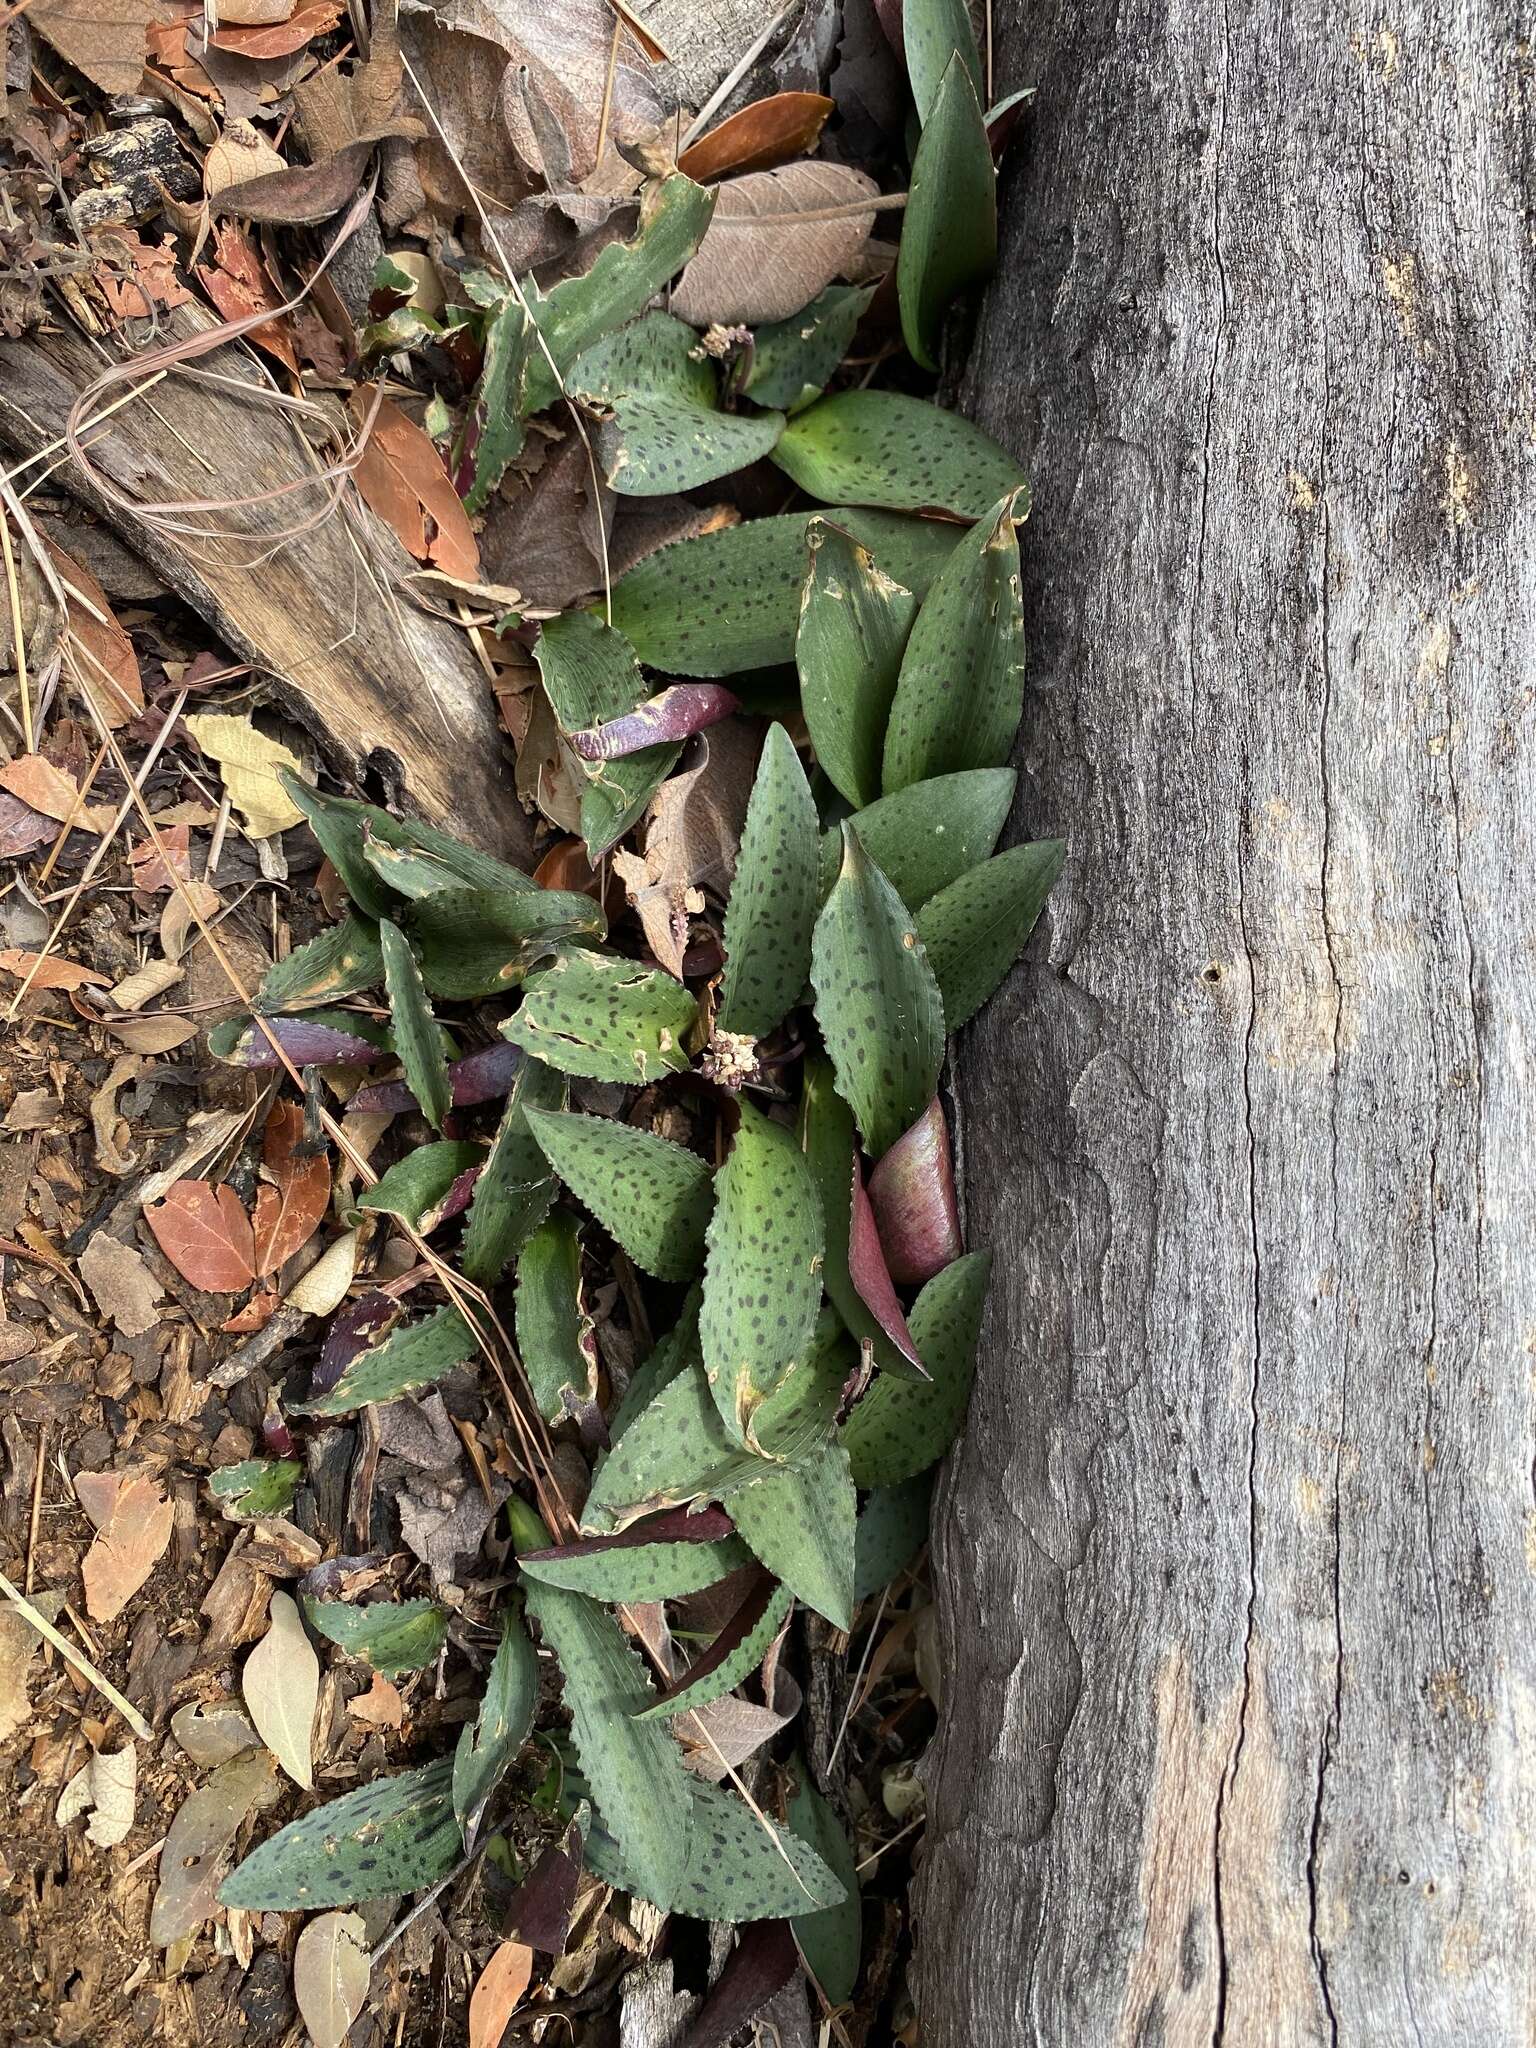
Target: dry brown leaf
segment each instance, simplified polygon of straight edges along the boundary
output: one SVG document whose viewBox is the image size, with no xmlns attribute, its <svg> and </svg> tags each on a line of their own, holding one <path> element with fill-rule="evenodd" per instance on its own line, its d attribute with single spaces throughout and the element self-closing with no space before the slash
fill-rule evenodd
<svg viewBox="0 0 1536 2048">
<path fill-rule="evenodd" d="M 285 22 L 294 14 L 297 0 L 219 0 L 217 13 L 220 23 L 235 26 L 268 25 Z"/>
<path fill-rule="evenodd" d="M 150 1271 L 141 1253 L 134 1247 L 110 1237 L 105 1231 L 96 1231 L 79 1259 L 79 1272 L 101 1311 L 125 1337 L 140 1336 L 160 1320 L 158 1306 L 163 1290 Z"/>
<path fill-rule="evenodd" d="M 468 2021 L 469 2048 L 499 2048 L 507 2023 L 527 1992 L 535 1957 L 532 1948 L 515 1941 L 505 1941 L 495 1950 L 479 1978 L 470 1999 Z"/>
<path fill-rule="evenodd" d="M 162 951 L 168 959 L 180 962 L 197 931 L 194 909 L 206 923 L 211 923 L 223 906 L 217 891 L 204 881 L 188 882 L 170 898 L 162 915 L 159 928 L 159 939 Z"/>
<path fill-rule="evenodd" d="M 678 317 L 696 326 L 774 321 L 791 317 L 855 262 L 874 225 L 873 210 L 824 221 L 797 217 L 851 204 L 878 194 L 874 180 L 848 166 L 802 161 L 778 170 L 750 173 L 719 185 L 714 213 L 698 249 L 675 285 L 670 306 Z"/>
<path fill-rule="evenodd" d="M 375 1672 L 368 1692 L 355 1697 L 347 1703 L 347 1713 L 366 1724 L 388 1730 L 397 1730 L 403 1725 L 404 1707 L 399 1690 L 381 1673 Z"/>
<path fill-rule="evenodd" d="M 261 311 L 275 312 L 285 302 L 272 283 L 251 240 L 237 222 L 221 219 L 213 225 L 214 267 L 199 266 L 197 276 L 218 310 L 229 320 L 236 321 Z M 260 346 L 297 376 L 298 364 L 290 332 L 284 321 L 273 319 L 248 330 L 245 339 Z M 221 199 L 219 211 L 225 211 L 228 203 Z M 226 192 L 240 189 L 232 184 L 224 188 Z"/>
<path fill-rule="evenodd" d="M 312 2048 L 343 2048 L 349 2030 L 366 2002 L 370 1976 L 369 1952 L 364 1921 L 356 1912 L 335 1911 L 320 1914 L 301 1931 L 294 1954 L 293 1983 L 296 2003 L 311 2036 Z"/>
<path fill-rule="evenodd" d="M 288 1594 L 272 1592 L 269 1630 L 247 1658 L 242 1676 L 242 1691 L 250 1718 L 265 1743 L 291 1778 L 306 1790 L 313 1788 L 313 1739 L 320 1673 L 318 1658 L 306 1634 L 296 1604 Z"/>
<path fill-rule="evenodd" d="M 345 1233 L 330 1244 L 315 1264 L 291 1287 L 283 1304 L 306 1315 L 329 1315 L 339 1306 L 352 1282 L 365 1239 L 363 1227 Z"/>
<path fill-rule="evenodd" d="M 174 1510 L 159 1484 L 145 1476 L 119 1473 L 80 1474 L 74 1479 L 77 1496 L 99 1531 L 82 1565 L 87 1611 L 99 1623 L 113 1620 L 147 1580 L 169 1544 Z"/>
<path fill-rule="evenodd" d="M 183 1017 L 156 1015 L 101 1021 L 103 1028 L 134 1053 L 145 1056 L 154 1056 L 176 1049 L 196 1035 L 198 1027 L 194 1021 Z"/>
<path fill-rule="evenodd" d="M 27 1723 L 32 1713 L 27 1687 L 29 1669 L 33 1656 L 43 1639 L 25 1615 L 8 1603 L 0 1604 L 0 1742 L 6 1741 Z M 39 1593 L 33 1597 L 33 1604 L 50 1621 L 55 1620 L 63 1605 L 63 1595 L 56 1593 Z"/>
<path fill-rule="evenodd" d="M 152 317 L 156 307 L 170 308 L 193 301 L 178 271 L 174 243 L 147 245 L 128 229 L 111 229 L 93 238 L 115 261 L 111 267 L 104 264 L 96 273 L 96 283 L 116 321 Z M 116 266 L 120 263 L 127 270 L 125 277 Z"/>
<path fill-rule="evenodd" d="M 251 1223 L 233 1189 L 195 1180 L 182 1180 L 173 1184 L 162 1201 L 145 1209 L 145 1216 L 163 1253 L 180 1274 L 194 1286 L 209 1292 L 238 1292 L 255 1279 L 255 1246 Z"/>
<path fill-rule="evenodd" d="M 213 50 L 250 60 L 271 61 L 295 55 L 318 36 L 329 33 L 339 21 L 342 10 L 339 0 L 312 0 L 312 4 L 302 7 L 283 20 L 264 24 L 222 27 L 209 39 Z"/>
<path fill-rule="evenodd" d="M 196 1933 L 214 1910 L 225 1859 L 241 1826 L 253 1809 L 272 1806 L 279 1794 L 275 1765 L 265 1750 L 250 1750 L 221 1765 L 207 1782 L 185 1799 L 172 1822 L 159 1860 L 159 1882 L 150 1915 L 149 1938 L 152 1947 L 163 1949 Z"/>
<path fill-rule="evenodd" d="M 230 120 L 219 140 L 208 152 L 203 164 L 204 194 L 210 202 L 230 187 L 286 169 L 285 160 L 248 120 Z M 221 0 L 220 16 L 225 19 L 225 6 Z"/>
<path fill-rule="evenodd" d="M 699 736 L 697 756 L 686 769 L 665 781 L 649 807 L 644 856 L 618 852 L 613 861 L 658 960 L 679 976 L 690 916 L 702 910 L 704 890 L 723 898 L 734 868 L 758 751 L 758 734 L 749 721 L 734 719 Z"/>
<path fill-rule="evenodd" d="M 171 1730 L 177 1742 L 193 1762 L 204 1768 L 217 1766 L 258 1745 L 259 1738 L 242 1709 L 233 1700 L 223 1699 L 207 1705 L 189 1704 L 177 1710 L 171 1717 Z"/>
<path fill-rule="evenodd" d="M 107 94 L 128 94 L 137 89 L 142 71 L 146 32 L 158 11 L 152 0 L 33 0 L 27 11 L 28 22 L 73 66 Z"/>
<path fill-rule="evenodd" d="M 33 989 L 74 990 L 89 986 L 107 986 L 108 977 L 56 955 L 41 956 L 21 949 L 0 950 L 0 968 L 21 982 L 30 978 Z"/>
<path fill-rule="evenodd" d="M 148 961 L 115 984 L 109 992 L 108 1000 L 117 1010 L 133 1012 L 142 1009 L 145 1005 L 184 978 L 184 970 L 175 962 L 161 959 Z"/>
<path fill-rule="evenodd" d="M 109 725 L 115 728 L 125 725 L 145 709 L 145 698 L 137 656 L 128 636 L 118 622 L 98 578 L 89 567 L 47 539 L 45 545 L 65 593 L 67 623 L 74 666 L 81 687 Z M 160 303 L 176 306 L 191 296 L 177 285 L 174 294 L 168 290 Z M 146 267 L 144 290 L 151 289 L 147 280 L 157 273 Z"/>
<path fill-rule="evenodd" d="M 281 1100 L 274 1105 L 264 1130 L 263 1169 L 270 1179 L 257 1190 L 255 1217 L 256 1277 L 273 1274 L 308 1241 L 323 1220 L 331 1197 L 331 1170 L 327 1152 L 304 1154 L 298 1151 L 304 1137 L 304 1113 L 301 1105 Z"/>
<path fill-rule="evenodd" d="M 91 1814 L 86 1831 L 88 1839 L 101 1848 L 111 1847 L 124 1840 L 133 1828 L 136 1798 L 136 1749 L 131 1740 L 124 1749 L 113 1753 L 96 1752 L 65 1787 L 56 1807 L 56 1821 L 61 1828 L 85 1813 Z"/>
<path fill-rule="evenodd" d="M 677 168 L 696 181 L 706 182 L 734 174 L 770 169 L 807 154 L 815 146 L 835 104 L 833 100 L 814 92 L 792 91 L 779 93 L 741 108 L 681 153 Z"/>
<path fill-rule="evenodd" d="M 133 842 L 129 857 L 135 887 L 145 895 L 175 890 L 177 881 L 190 882 L 190 846 L 189 827 L 184 823 L 161 826 L 157 820 L 155 836 Z"/>
<path fill-rule="evenodd" d="M 435 445 L 405 414 L 388 402 L 381 403 L 371 432 L 353 474 L 364 501 L 392 529 L 409 554 L 467 582 L 480 580 L 479 550 L 467 515 Z M 361 425 L 372 403 L 370 387 L 358 387 L 348 406 Z"/>
<path fill-rule="evenodd" d="M 100 834 L 111 829 L 114 815 L 111 808 L 92 804 L 82 798 L 77 780 L 40 754 L 22 754 L 0 765 L 0 785 L 38 812 L 60 823 L 68 821 L 74 826 Z"/>
</svg>

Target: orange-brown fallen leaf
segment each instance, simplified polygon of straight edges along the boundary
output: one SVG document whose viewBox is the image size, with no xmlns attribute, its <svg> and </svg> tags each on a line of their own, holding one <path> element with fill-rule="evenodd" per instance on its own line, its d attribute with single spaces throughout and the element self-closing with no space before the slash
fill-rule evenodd
<svg viewBox="0 0 1536 2048">
<path fill-rule="evenodd" d="M 92 241 L 111 261 L 97 272 L 96 281 L 116 321 L 150 317 L 157 306 L 168 308 L 191 302 L 193 297 L 178 272 L 174 242 L 146 245 L 139 236 L 124 228 L 113 228 L 97 234 Z"/>
<path fill-rule="evenodd" d="M 347 1713 L 367 1724 L 389 1730 L 397 1730 L 403 1725 L 404 1706 L 397 1688 L 380 1673 L 375 1673 L 369 1691 L 350 1700 L 347 1704 Z"/>
<path fill-rule="evenodd" d="M 678 161 L 678 169 L 700 183 L 736 173 L 769 169 L 806 154 L 814 147 L 835 104 L 830 98 L 811 92 L 789 91 L 774 95 L 744 107 L 684 150 Z"/>
<path fill-rule="evenodd" d="M 19 949 L 0 950 L 0 968 L 22 982 L 30 978 L 33 989 L 76 989 L 86 986 L 109 986 L 109 977 L 56 955 L 42 957 L 32 952 Z"/>
<path fill-rule="evenodd" d="M 286 22 L 251 26 L 228 26 L 219 29 L 210 39 L 211 47 L 245 58 L 269 60 L 293 55 L 316 37 L 333 29 L 341 17 L 341 7 L 332 0 L 316 0 L 316 4 L 299 8 Z"/>
<path fill-rule="evenodd" d="M 263 310 L 276 311 L 284 302 L 271 282 L 249 237 L 233 220 L 221 220 L 213 227 L 213 251 L 216 267 L 199 266 L 197 274 L 210 298 L 227 320 L 236 321 Z M 299 366 L 287 324 L 273 319 L 250 330 L 246 338 L 257 344 L 296 375 Z"/>
<path fill-rule="evenodd" d="M 98 833 L 110 830 L 113 820 L 112 809 L 83 801 L 77 780 L 40 754 L 22 754 L 0 766 L 0 786 L 48 818 Z"/>
<path fill-rule="evenodd" d="M 369 438 L 354 468 L 354 479 L 366 503 L 395 533 L 410 554 L 465 582 L 480 580 L 479 552 L 470 522 L 436 447 L 424 432 L 387 400 L 380 405 Z M 348 405 L 359 425 L 366 419 L 373 398 L 370 387 L 358 387 Z"/>
<path fill-rule="evenodd" d="M 135 888 L 148 895 L 175 891 L 177 879 L 190 884 L 191 878 L 189 827 L 185 824 L 163 826 L 156 820 L 158 840 L 146 838 L 133 844 L 129 857 Z"/>
<path fill-rule="evenodd" d="M 469 2048 L 498 2048 L 510 2017 L 525 1996 L 531 1978 L 534 1956 L 531 1948 L 515 1940 L 502 1943 L 490 1958 L 471 1995 L 468 2020 Z"/>
<path fill-rule="evenodd" d="M 271 1319 L 279 1304 L 280 1298 L 275 1290 L 255 1293 L 245 1306 L 220 1325 L 222 1331 L 234 1334 L 249 1334 L 260 1331 Z"/>
<path fill-rule="evenodd" d="M 81 685 L 110 727 L 121 727 L 145 709 L 145 699 L 137 656 L 127 635 L 118 622 L 99 581 L 90 570 L 49 540 L 45 542 L 56 573 L 65 588 L 70 655 Z M 173 306 L 191 295 L 181 291 L 179 298 L 165 298 L 162 303 Z"/>
<path fill-rule="evenodd" d="M 251 1222 L 233 1189 L 193 1179 L 174 1182 L 163 1200 L 146 1208 L 144 1215 L 163 1253 L 180 1275 L 196 1287 L 209 1292 L 237 1292 L 255 1279 L 255 1245 Z"/>
<path fill-rule="evenodd" d="M 150 1576 L 170 1541 L 174 1509 L 158 1483 L 141 1474 L 110 1473 L 76 1475 L 76 1495 L 98 1532 L 83 1563 L 86 1606 L 91 1619 L 105 1623 L 115 1618 Z"/>
<path fill-rule="evenodd" d="M 282 1100 L 274 1105 L 264 1130 L 263 1167 L 270 1180 L 258 1187 L 255 1210 L 255 1258 L 258 1279 L 275 1272 L 314 1235 L 324 1217 L 331 1197 L 331 1167 L 325 1151 L 305 1156 L 297 1151 L 304 1134 L 304 1113 L 300 1105 Z"/>
</svg>

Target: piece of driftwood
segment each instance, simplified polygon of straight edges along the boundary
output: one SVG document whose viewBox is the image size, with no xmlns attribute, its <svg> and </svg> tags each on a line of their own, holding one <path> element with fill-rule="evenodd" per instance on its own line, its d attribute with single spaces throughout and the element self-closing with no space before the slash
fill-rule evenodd
<svg viewBox="0 0 1536 2048">
<path fill-rule="evenodd" d="M 1536 1332 L 1536 868 L 1536 468 L 1532 456 L 1532 95 L 1523 19 L 1503 0 L 1373 11 L 1291 0 L 1130 10 L 1099 0 L 1010 0 L 996 8 L 998 91 L 1038 83 L 1032 122 L 1004 188 L 1003 257 L 970 364 L 968 409 L 1032 470 L 1036 505 L 1022 542 L 1032 666 L 1021 753 L 1020 833 L 1067 835 L 1071 856 L 1031 959 L 966 1036 L 958 1062 L 969 1237 L 998 1255 L 970 1427 L 942 1486 L 936 1533 L 948 1705 L 933 1768 L 917 1942 L 923 2048 L 1515 2047 L 1536 2013 L 1536 1534 L 1532 1479 Z"/>
<path fill-rule="evenodd" d="M 285 543 L 279 535 L 313 515 L 324 499 L 323 486 L 232 511 L 185 515 L 182 523 L 234 538 L 167 532 L 106 499 L 71 461 L 60 457 L 54 481 L 100 514 L 213 629 L 236 656 L 252 664 L 278 704 L 312 732 L 337 772 L 506 858 L 524 863 L 531 845 L 530 825 L 516 798 L 490 685 L 459 628 L 424 612 L 401 587 L 416 565 L 349 486 L 346 505 Z M 90 456 L 120 490 L 138 502 L 246 497 L 315 473 L 294 424 L 256 392 L 258 372 L 241 351 L 227 347 L 164 379 L 88 435 Z M 0 441 L 27 457 L 59 439 L 72 404 L 110 360 L 80 334 L 61 330 L 0 342 Z M 184 308 L 171 323 L 172 336 L 190 332 L 193 315 Z"/>
</svg>

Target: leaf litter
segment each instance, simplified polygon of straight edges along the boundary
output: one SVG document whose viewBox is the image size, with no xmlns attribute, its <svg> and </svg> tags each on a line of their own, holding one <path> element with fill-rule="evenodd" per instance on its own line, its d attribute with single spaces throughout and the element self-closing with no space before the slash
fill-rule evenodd
<svg viewBox="0 0 1536 2048">
<path fill-rule="evenodd" d="M 27 1752 L 57 1816 L 126 1861 L 71 1872 L 102 1965 L 52 1989 L 110 2035 L 143 1973 L 121 1927 L 142 1926 L 173 1976 L 200 1952 L 330 2043 L 425 2013 L 435 1956 L 471 2040 L 522 2037 L 586 1984 L 629 2025 L 670 1914 L 743 1925 L 692 2040 L 824 1994 L 860 2040 L 889 1999 L 898 1950 L 859 1957 L 859 1889 L 899 1902 L 911 1860 L 887 1766 L 921 1754 L 937 1688 L 921 1550 L 929 1474 L 963 1420 L 987 1267 L 960 1239 L 939 1074 L 946 1034 L 992 994 L 1030 933 L 1062 858 L 1054 841 L 990 858 L 1014 787 L 1004 761 L 1024 705 L 1015 536 L 1028 504 L 1016 466 L 927 395 L 952 298 L 987 266 L 993 193 L 970 105 L 978 64 L 952 7 L 908 0 L 912 132 L 899 51 L 860 16 L 819 74 L 791 26 L 674 60 L 678 9 L 570 8 L 420 9 L 354 47 L 334 6 L 229 6 L 216 28 L 51 0 L 31 9 L 34 96 L 12 95 L 4 143 L 36 245 L 69 255 L 52 289 L 67 323 L 142 354 L 126 378 L 184 377 L 145 325 L 209 306 L 260 352 L 272 416 L 302 427 L 333 517 L 396 552 L 328 599 L 339 644 L 369 609 L 452 618 L 513 739 L 529 854 L 511 866 L 423 823 L 410 765 L 456 748 L 451 690 L 358 786 L 320 698 L 297 727 L 188 582 L 44 543 L 18 504 L 7 537 L 33 605 L 6 685 L 17 738 L 0 749 L 0 952 L 16 1045 L 0 1174 L 9 1560 L 38 1605 L 0 1607 L 0 1729 Z M 260 485 L 212 473 L 192 505 L 121 509 L 126 540 L 223 545 Z M 132 74 L 162 95 L 81 153 L 85 111 Z M 37 161 L 58 167 L 93 226 L 63 241 Z M 86 1718 L 27 1614 L 57 1625 L 100 1720 Z M 826 1716 L 847 1653 L 866 1671 L 845 1728 Z M 0 300 L 8 335 L 32 335 L 42 286 Z M 119 1711 L 178 1740 L 156 1756 L 112 1725 Z M 445 1886 L 396 1942 L 391 1900 Z M 967 718 L 953 718 L 942 648 L 959 645 Z M 333 260 L 313 228 L 344 214 Z M 380 182 L 351 204 L 383 137 Z"/>
</svg>

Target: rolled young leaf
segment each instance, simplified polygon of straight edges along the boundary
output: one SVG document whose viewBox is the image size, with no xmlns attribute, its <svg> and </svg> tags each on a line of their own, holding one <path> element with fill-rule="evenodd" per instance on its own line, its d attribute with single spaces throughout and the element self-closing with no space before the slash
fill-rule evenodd
<svg viewBox="0 0 1536 2048">
<path fill-rule="evenodd" d="M 1056 839 L 1014 847 L 980 865 L 928 901 L 916 920 L 943 995 L 949 1029 L 957 1031 L 998 988 L 1028 939 L 1064 861 L 1065 843 Z"/>
<path fill-rule="evenodd" d="M 681 740 L 722 721 L 740 708 L 739 700 L 730 690 L 713 683 L 675 684 L 636 708 L 632 713 L 569 735 L 571 747 L 585 761 L 621 759 L 652 744 Z"/>
<path fill-rule="evenodd" d="M 597 1396 L 598 1356 L 592 1318 L 584 1301 L 581 1277 L 580 1223 L 568 1210 L 553 1212 L 529 1238 L 518 1255 L 515 1306 L 518 1347 L 534 1398 L 546 1422 L 592 1411 Z"/>
<path fill-rule="evenodd" d="M 692 1152 L 666 1139 L 606 1117 L 530 1111 L 529 1128 L 553 1169 L 638 1265 L 662 1280 L 690 1280 L 702 1264 L 705 1234 L 713 1202 L 713 1176 L 708 1166 Z"/>
<path fill-rule="evenodd" d="M 811 940 L 819 906 L 819 829 L 815 806 L 800 759 L 785 729 L 776 722 L 769 728 L 748 805 L 724 925 L 726 966 L 717 1021 L 721 1029 L 760 1038 L 773 1029 L 801 996 L 809 971 Z"/>
<path fill-rule="evenodd" d="M 816 1016 L 836 1074 L 838 1091 L 852 1109 L 867 1150 L 876 1160 L 917 1118 L 935 1093 L 945 1048 L 945 1022 L 938 988 L 915 928 L 894 889 L 866 855 L 853 825 L 845 823 L 843 868 L 815 927 L 811 975 L 816 994 Z"/>
<path fill-rule="evenodd" d="M 885 729 L 904 650 L 918 606 L 914 595 L 882 573 L 871 554 L 851 535 L 827 521 L 813 517 L 807 528 L 811 562 L 802 597 L 796 652 L 803 712 L 820 767 L 856 809 L 872 803 L 880 796 Z"/>
<path fill-rule="evenodd" d="M 509 1604 L 502 1613 L 502 1637 L 490 1669 L 476 1720 L 462 1729 L 452 1765 L 452 1802 L 467 1843 L 472 1846 L 477 1819 L 489 1797 L 519 1752 L 531 1729 L 539 1693 L 538 1660 L 514 1605 Z"/>
<path fill-rule="evenodd" d="M 937 1096 L 924 1114 L 887 1152 L 870 1178 L 869 1199 L 890 1277 L 901 1285 L 921 1285 L 961 1255 L 962 1248 L 949 1135 L 941 1101 Z"/>
<path fill-rule="evenodd" d="M 996 268 L 998 247 L 996 177 L 978 92 L 960 56 L 955 56 L 945 70 L 914 157 L 897 263 L 897 286 L 903 336 L 914 359 L 924 368 L 937 370 L 945 314 L 957 297 L 982 285 Z"/>
<path fill-rule="evenodd" d="M 1002 495 L 1026 488 L 1019 464 L 962 416 L 925 401 L 892 391 L 850 390 L 817 401 L 785 426 L 771 457 L 808 494 L 830 504 L 865 505 L 893 512 L 941 512 L 965 519 L 980 519 Z"/>
<path fill-rule="evenodd" d="M 519 1554 L 520 1569 L 542 1582 L 610 1602 L 649 1602 L 679 1597 L 715 1584 L 751 1562 L 751 1554 L 735 1535 L 729 1516 L 719 1507 L 695 1511 L 679 1509 L 631 1526 L 622 1533 Z"/>
<path fill-rule="evenodd" d="M 961 542 L 921 608 L 906 648 L 886 736 L 883 776 L 887 793 L 928 778 L 965 770 L 1006 765 L 1021 719 L 1025 656 L 1016 525 L 1019 495 L 1006 496 Z"/>
</svg>

